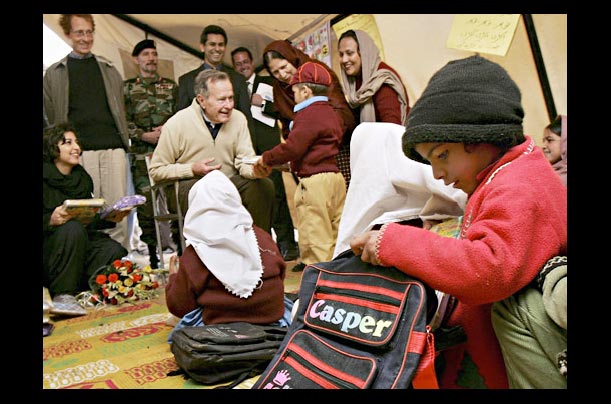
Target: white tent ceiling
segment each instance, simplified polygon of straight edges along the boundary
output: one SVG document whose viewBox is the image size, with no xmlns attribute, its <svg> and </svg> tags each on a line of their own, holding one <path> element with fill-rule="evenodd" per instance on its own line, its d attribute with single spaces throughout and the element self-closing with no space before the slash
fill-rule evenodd
<svg viewBox="0 0 611 404">
<path fill-rule="evenodd" d="M 114 28 L 115 32 L 104 39 L 130 52 L 137 38 L 145 39 L 146 35 L 144 27 L 149 27 L 199 52 L 199 38 L 204 27 L 210 24 L 220 25 L 227 32 L 228 40 L 225 62 L 231 64 L 230 51 L 239 46 L 244 46 L 251 49 L 256 65 L 262 64 L 262 51 L 269 42 L 279 39 L 291 39 L 322 22 L 332 19 L 337 14 L 126 14 L 122 15 L 134 20 L 137 25 L 126 26 L 126 22 L 117 15 L 107 14 L 94 14 L 96 26 L 98 34 L 108 35 L 108 28 Z M 58 24 L 59 14 L 43 14 L 43 22 L 63 39 L 63 35 Z M 160 51 L 160 57 L 170 58 L 177 63 L 175 56 Z M 110 54 L 95 48 L 98 44 L 97 36 L 94 51 L 111 58 Z M 153 32 L 148 35 L 152 39 L 159 39 Z M 169 52 L 174 52 L 178 49 L 170 41 L 169 45 L 175 47 Z M 176 72 L 178 77 L 182 72 Z"/>
<path fill-rule="evenodd" d="M 335 15 L 321 14 L 125 14 L 135 19 L 175 38 L 199 51 L 199 38 L 204 27 L 210 24 L 219 25 L 225 29 L 228 35 L 228 49 L 230 50 L 238 46 L 245 46 L 252 49 L 258 55 L 271 40 L 290 38 L 300 31 L 318 23 L 327 17 L 331 18 Z"/>
</svg>

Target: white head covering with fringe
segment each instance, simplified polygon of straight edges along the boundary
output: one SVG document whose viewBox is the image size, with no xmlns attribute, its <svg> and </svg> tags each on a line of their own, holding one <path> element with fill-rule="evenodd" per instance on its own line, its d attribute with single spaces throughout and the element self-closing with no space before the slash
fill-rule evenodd
<svg viewBox="0 0 611 404">
<path fill-rule="evenodd" d="M 184 222 L 184 234 L 187 245 L 192 245 L 201 261 L 209 270 L 225 287 L 231 293 L 242 298 L 248 298 L 260 283 L 263 269 L 259 248 L 253 227 L 252 217 L 242 204 L 241 198 L 235 186 L 219 169 L 210 172 L 194 184 L 189 193 L 189 204 Z"/>
</svg>

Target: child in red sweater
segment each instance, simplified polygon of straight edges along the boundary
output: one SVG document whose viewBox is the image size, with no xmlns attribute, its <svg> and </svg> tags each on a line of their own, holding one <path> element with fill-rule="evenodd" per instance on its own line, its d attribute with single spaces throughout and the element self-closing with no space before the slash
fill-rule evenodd
<svg viewBox="0 0 611 404">
<path fill-rule="evenodd" d="M 521 96 L 518 87 L 502 67 L 478 55 L 464 59 L 451 61 L 431 78 L 421 97 L 414 105 L 410 113 L 403 138 L 403 151 L 408 157 L 431 165 L 435 177 L 466 192 L 468 198 L 459 239 L 445 238 L 424 229 L 392 223 L 384 225 L 379 231 L 371 231 L 355 236 L 351 241 L 351 248 L 367 262 L 396 268 L 425 282 L 435 289 L 454 296 L 457 302 L 446 326 L 461 325 L 467 334 L 467 343 L 444 351 L 445 369 L 440 378 L 440 388 L 508 388 L 508 382 L 502 354 L 491 323 L 491 305 L 511 296 L 533 281 L 547 260 L 554 256 L 567 254 L 567 207 L 566 188 L 543 154 L 530 137 L 523 135 Z"/>
<path fill-rule="evenodd" d="M 299 247 L 302 262 L 294 267 L 292 271 L 299 271 L 309 264 L 331 260 L 334 249 L 346 194 L 346 187 L 344 178 L 338 167 L 337 157 L 343 133 L 340 122 L 328 101 L 327 93 L 332 81 L 331 76 L 327 70 L 319 64 L 312 62 L 306 62 L 300 66 L 290 82 L 296 104 L 294 108 L 295 116 L 290 126 L 290 132 L 286 141 L 263 153 L 254 166 L 255 175 L 266 176 L 270 174 L 272 167 L 290 162 L 291 169 L 300 179 L 294 195 L 294 202 L 298 220 Z"/>
</svg>

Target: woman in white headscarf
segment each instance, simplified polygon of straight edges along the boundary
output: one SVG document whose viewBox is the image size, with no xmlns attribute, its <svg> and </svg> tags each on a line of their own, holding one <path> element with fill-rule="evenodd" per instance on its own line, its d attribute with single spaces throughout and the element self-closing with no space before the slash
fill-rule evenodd
<svg viewBox="0 0 611 404">
<path fill-rule="evenodd" d="M 388 122 L 405 126 L 410 108 L 406 89 L 398 73 L 391 67 L 382 61 L 379 54 L 379 50 L 373 40 L 366 32 L 359 30 L 348 30 L 341 35 L 338 41 L 338 48 L 341 70 L 342 84 L 349 104 L 359 115 L 359 123 L 366 122 Z"/>
<path fill-rule="evenodd" d="M 237 188 L 220 170 L 210 172 L 196 183 L 189 192 L 189 206 L 184 223 L 184 234 L 187 246 L 179 261 L 178 270 L 174 258 L 171 263 L 169 280 L 166 289 L 166 303 L 170 312 L 181 319 L 177 328 L 187 325 L 215 324 L 242 321 L 254 324 L 273 324 L 289 326 L 292 302 L 284 297 L 285 263 L 277 246 L 270 234 L 253 224 L 252 217 L 243 206 Z"/>
</svg>

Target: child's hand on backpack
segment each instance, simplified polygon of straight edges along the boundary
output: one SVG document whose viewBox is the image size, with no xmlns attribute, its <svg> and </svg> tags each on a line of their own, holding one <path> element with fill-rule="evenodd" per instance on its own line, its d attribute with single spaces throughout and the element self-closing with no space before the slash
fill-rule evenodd
<svg viewBox="0 0 611 404">
<path fill-rule="evenodd" d="M 374 265 L 381 265 L 378 260 L 376 254 L 377 238 L 380 230 L 366 232 L 353 237 L 350 242 L 350 247 L 354 254 L 361 257 L 362 261 L 370 263 Z"/>
</svg>

